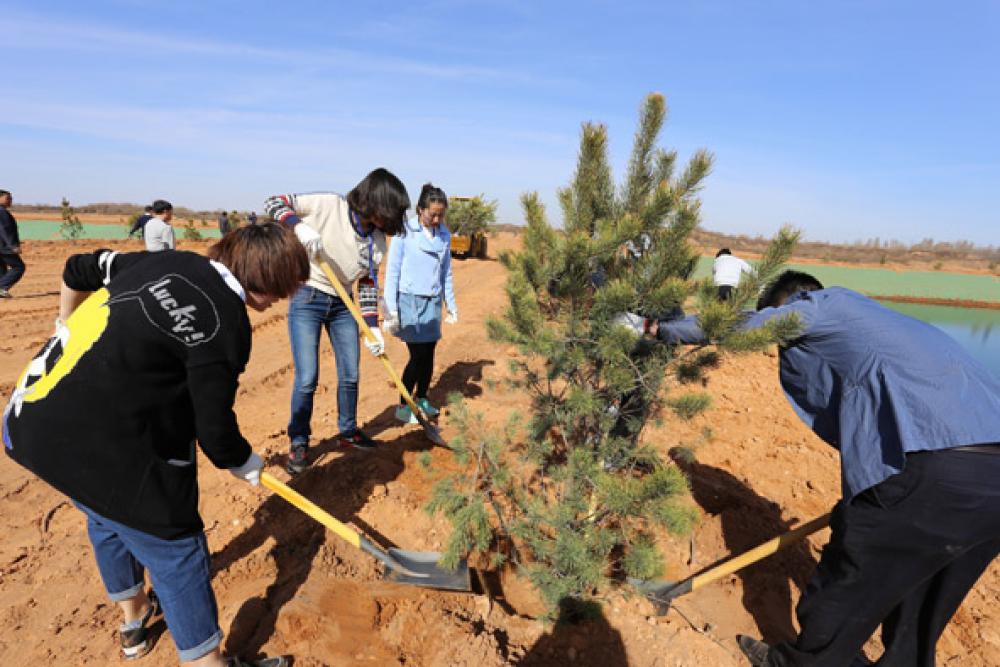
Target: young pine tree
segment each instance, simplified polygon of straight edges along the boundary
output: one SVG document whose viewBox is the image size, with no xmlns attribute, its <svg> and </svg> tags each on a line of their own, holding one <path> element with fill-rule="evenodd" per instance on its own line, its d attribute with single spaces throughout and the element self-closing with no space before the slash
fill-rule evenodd
<svg viewBox="0 0 1000 667">
<path fill-rule="evenodd" d="M 680 173 L 675 173 L 676 153 L 656 147 L 667 109 L 662 95 L 652 94 L 644 100 L 625 181 L 616 188 L 609 165 L 606 127 L 598 124 L 583 124 L 578 166 L 571 184 L 559 192 L 564 224 L 561 230 L 551 226 L 536 193 L 521 197 L 527 222 L 521 251 L 501 256 L 509 271 L 506 314 L 487 323 L 492 340 L 516 345 L 520 356 L 511 362 L 512 384 L 531 398 L 530 419 L 513 416 L 503 432 L 491 433 L 458 402 L 451 413 L 462 434 L 451 443 L 458 459 L 470 471 L 438 480 L 429 510 L 443 512 L 455 526 L 445 556 L 446 564 L 475 551 L 491 554 L 497 566 L 509 558 L 533 582 L 552 611 L 571 602 L 595 601 L 614 583 L 629 577 L 650 578 L 662 573 L 664 562 L 655 545 L 656 530 L 684 533 L 696 517 L 686 500 L 689 485 L 681 472 L 639 436 L 665 405 L 687 419 L 708 407 L 708 395 L 691 392 L 667 399 L 666 383 L 693 379 L 718 356 L 710 350 L 697 350 L 676 361 L 671 348 L 640 336 L 620 323 L 627 312 L 631 318 L 671 318 L 697 290 L 706 332 L 724 347 L 752 350 L 774 341 L 774 331 L 750 335 L 737 332 L 738 314 L 790 253 L 795 234 L 783 230 L 754 275 L 736 290 L 734 300 L 726 305 L 707 299 L 714 291 L 690 281 L 699 255 L 687 240 L 699 221 L 700 202 L 697 194 L 712 165 L 712 154 L 698 150 Z"/>
<path fill-rule="evenodd" d="M 59 231 L 63 239 L 67 240 L 74 241 L 82 236 L 84 231 L 82 224 L 74 209 L 70 204 L 69 200 L 64 197 L 61 201 L 61 216 L 62 220 Z"/>
</svg>

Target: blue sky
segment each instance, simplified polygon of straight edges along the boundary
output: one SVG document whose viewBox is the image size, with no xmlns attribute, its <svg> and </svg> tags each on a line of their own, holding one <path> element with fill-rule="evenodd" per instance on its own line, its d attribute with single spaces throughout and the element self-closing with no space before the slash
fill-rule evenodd
<svg viewBox="0 0 1000 667">
<path fill-rule="evenodd" d="M 927 237 L 1000 245 L 1000 39 L 1000 3 L 736 1 L 644 2 L 336 2 L 172 1 L 15 2 L 5 2 L 0 47 L 6 83 L 0 109 L 0 184 L 23 202 L 148 201 L 158 196 L 196 208 L 257 208 L 269 193 L 323 190 L 346 191 L 374 166 L 386 166 L 402 177 L 413 194 L 429 179 L 451 194 L 480 193 L 499 200 L 502 222 L 521 222 L 518 194 L 538 189 L 556 221 L 555 191 L 571 178 L 581 121 L 608 123 L 616 174 L 624 172 L 640 100 L 650 90 L 665 93 L 671 111 L 661 143 L 687 156 L 701 146 L 716 153 L 716 167 L 703 192 L 703 226 L 724 232 L 771 235 L 782 223 L 796 224 L 811 240 L 899 239 L 911 243 Z"/>
</svg>

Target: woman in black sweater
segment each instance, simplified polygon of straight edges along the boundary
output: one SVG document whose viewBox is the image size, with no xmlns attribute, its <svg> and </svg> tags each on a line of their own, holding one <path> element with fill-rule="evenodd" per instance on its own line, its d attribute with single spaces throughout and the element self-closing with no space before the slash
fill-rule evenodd
<svg viewBox="0 0 1000 667">
<path fill-rule="evenodd" d="M 197 665 L 285 665 L 283 657 L 248 662 L 221 658 L 216 602 L 210 586 L 209 557 L 198 507 L 195 441 L 213 464 L 257 486 L 262 462 L 241 433 L 233 409 L 239 378 L 250 356 L 251 330 L 246 307 L 262 310 L 295 291 L 309 275 L 308 255 L 292 232 L 275 223 L 237 229 L 209 249 L 208 256 L 176 251 L 121 254 L 106 250 L 71 256 L 65 266 L 56 331 L 21 376 L 3 416 L 2 436 L 6 453 L 67 496 L 87 515 L 89 534 L 105 588 L 126 616 L 120 637 L 125 658 L 137 658 L 151 648 L 147 627 L 162 608 L 182 663 Z M 155 594 L 146 592 L 143 571 L 148 570 Z"/>
</svg>

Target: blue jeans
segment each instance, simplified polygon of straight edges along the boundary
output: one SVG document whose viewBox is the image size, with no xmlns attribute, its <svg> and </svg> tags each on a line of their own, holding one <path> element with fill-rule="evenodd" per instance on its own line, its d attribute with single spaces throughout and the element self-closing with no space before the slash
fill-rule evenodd
<svg viewBox="0 0 1000 667">
<path fill-rule="evenodd" d="M 293 443 L 307 444 L 311 433 L 310 422 L 313 410 L 313 399 L 318 380 L 320 331 L 325 327 L 334 353 L 338 378 L 337 387 L 338 426 L 340 433 L 350 433 L 357 430 L 356 415 L 357 408 L 360 353 L 359 328 L 347 307 L 340 298 L 306 285 L 298 289 L 290 303 L 288 315 L 289 332 L 295 369 L 288 436 Z"/>
<path fill-rule="evenodd" d="M 144 589 L 144 569 L 148 569 L 152 586 L 161 602 L 167 626 L 171 633 L 181 662 L 193 661 L 207 654 L 220 645 L 223 635 L 217 620 L 217 604 L 211 587 L 210 558 L 204 533 L 176 540 L 166 540 L 128 527 L 104 517 L 83 505 L 75 504 L 87 517 L 88 532 L 102 580 L 111 600 L 117 602 L 131 598 Z"/>
</svg>

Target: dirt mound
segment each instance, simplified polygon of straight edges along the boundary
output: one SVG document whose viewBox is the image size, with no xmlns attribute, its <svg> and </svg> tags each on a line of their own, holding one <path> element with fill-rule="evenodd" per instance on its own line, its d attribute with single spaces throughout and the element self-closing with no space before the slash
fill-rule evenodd
<svg viewBox="0 0 1000 667">
<path fill-rule="evenodd" d="M 497 598 L 422 590 L 383 582 L 376 564 L 276 497 L 241 484 L 201 460 L 201 506 L 214 563 L 214 583 L 228 648 L 245 654 L 287 652 L 296 655 L 297 665 L 637 665 L 742 665 L 733 637 L 739 631 L 777 641 L 793 635 L 793 607 L 826 538 L 822 533 L 785 552 L 677 602 L 675 610 L 660 618 L 647 600 L 613 595 L 600 618 L 580 624 L 547 626 L 517 613 L 524 608 L 511 586 L 494 590 Z M 779 394 L 775 357 L 758 355 L 725 362 L 708 380 L 715 407 L 690 423 L 669 422 L 645 437 L 666 455 L 677 447 L 694 450 L 695 462 L 684 463 L 702 519 L 690 540 L 663 540 L 676 580 L 827 511 L 840 494 L 837 455 L 802 426 Z M 82 517 L 64 498 L 5 458 L 0 461 L 0 587 L 0 660 L 6 664 L 56 663 L 101 665 L 117 663 L 117 611 L 106 600 L 87 541 Z M 429 451 L 432 471 L 452 469 L 450 453 L 430 447 L 417 428 L 398 426 L 391 414 L 397 397 L 374 360 L 363 356 L 359 418 L 382 444 L 374 454 L 336 450 L 335 371 L 325 342 L 314 418 L 317 464 L 292 482 L 298 491 L 380 544 L 420 550 L 441 550 L 449 530 L 446 523 L 423 512 L 433 481 L 416 458 Z M 503 270 L 495 260 L 455 262 L 455 287 L 462 310 L 462 323 L 445 328 L 430 400 L 441 404 L 449 392 L 460 392 L 495 425 L 524 398 L 502 388 L 508 351 L 486 341 L 483 320 L 504 308 Z M 281 478 L 292 373 L 284 303 L 267 312 L 250 316 L 254 329 L 253 353 L 242 383 L 236 408 L 244 433 Z M 22 368 L 51 332 L 63 262 L 68 254 L 98 247 L 97 243 L 26 243 L 27 274 L 10 299 L 0 303 L 0 389 L 8 394 Z M 995 565 L 981 580 L 944 635 L 938 655 L 943 664 L 1000 665 L 1000 573 Z M 143 665 L 176 665 L 176 654 L 166 634 Z M 391 339 L 388 354 L 400 367 L 406 358 L 404 345 Z M 491 253 L 514 245 L 514 236 L 491 239 Z M 136 242 L 101 242 L 119 249 L 140 249 Z M 181 248 L 201 250 L 208 244 L 180 241 Z M 447 414 L 440 419 L 446 436 L 451 435 Z"/>
</svg>

